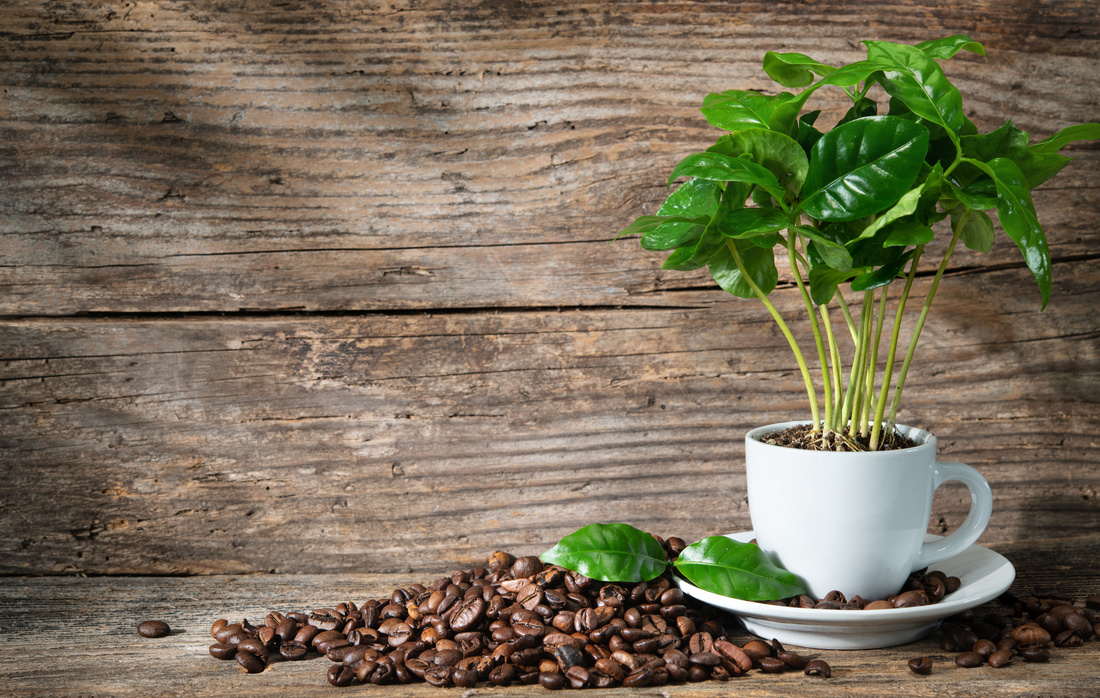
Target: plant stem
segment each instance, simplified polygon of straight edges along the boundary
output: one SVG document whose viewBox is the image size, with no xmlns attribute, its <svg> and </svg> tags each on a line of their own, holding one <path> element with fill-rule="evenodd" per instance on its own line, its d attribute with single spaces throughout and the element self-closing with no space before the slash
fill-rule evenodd
<svg viewBox="0 0 1100 698">
<path fill-rule="evenodd" d="M 838 290 L 834 297 L 838 299 L 839 303 L 838 303 L 850 333 L 853 343 L 855 343 L 857 339 L 857 334 L 855 325 L 846 301 Z"/>
<path fill-rule="evenodd" d="M 816 433 L 820 425 L 820 414 L 815 387 L 807 364 L 800 348 L 789 328 L 778 311 L 748 273 L 736 248 L 735 240 L 727 239 L 726 244 L 737 267 L 745 281 L 770 314 L 784 336 L 787 340 L 802 374 L 809 398 L 813 425 L 812 433 Z"/>
<path fill-rule="evenodd" d="M 869 433 L 869 422 L 871 405 L 874 401 L 874 383 L 877 370 L 878 357 L 881 341 L 882 328 L 887 307 L 888 285 L 882 287 L 879 310 L 876 317 L 876 325 L 872 347 L 872 354 L 869 364 L 865 392 L 866 397 L 860 417 L 860 435 L 866 437 Z"/>
<path fill-rule="evenodd" d="M 871 318 L 873 307 L 873 293 L 866 291 L 864 295 L 859 326 L 859 338 L 851 368 L 848 388 L 846 396 L 842 427 L 847 426 L 848 434 L 853 437 L 856 432 L 856 420 L 861 408 L 863 380 L 869 348 L 871 327 Z"/>
<path fill-rule="evenodd" d="M 940 282 L 959 239 L 962 230 L 971 214 L 971 209 L 967 208 L 960 217 L 948 248 L 938 268 L 926 297 L 912 335 L 909 344 L 899 375 L 891 405 L 889 420 L 890 424 L 894 424 L 901 399 L 906 377 L 922 330 Z"/>
<path fill-rule="evenodd" d="M 839 411 L 839 397 L 842 387 L 842 370 L 839 349 L 832 326 L 827 304 L 823 304 L 818 307 L 826 330 L 830 353 L 830 358 L 833 370 L 833 377 L 835 389 L 833 399 L 836 404 L 832 410 L 833 420 L 826 425 L 827 429 L 836 429 L 836 416 Z"/>
<path fill-rule="evenodd" d="M 814 308 L 812 299 L 807 289 L 796 259 L 796 246 L 797 234 L 792 231 L 788 231 L 787 242 L 788 257 L 793 277 L 802 297 L 810 321 L 819 360 L 823 384 L 823 395 L 825 407 L 825 413 L 824 418 L 826 426 L 832 423 L 832 384 L 829 371 L 829 366 L 820 328 Z"/>
<path fill-rule="evenodd" d="M 906 304 L 913 282 L 919 261 L 923 253 L 924 245 L 918 245 L 915 250 L 905 285 L 898 303 L 887 356 L 882 385 L 873 420 L 869 446 L 872 451 L 877 450 L 889 390 L 892 380 L 893 370 L 899 339 L 903 315 Z"/>
</svg>

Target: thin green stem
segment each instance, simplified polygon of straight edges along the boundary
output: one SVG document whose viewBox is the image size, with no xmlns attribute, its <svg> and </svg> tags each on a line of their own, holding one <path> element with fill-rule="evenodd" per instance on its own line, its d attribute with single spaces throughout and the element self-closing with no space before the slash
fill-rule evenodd
<svg viewBox="0 0 1100 698">
<path fill-rule="evenodd" d="M 807 364 L 800 348 L 789 328 L 778 311 L 748 273 L 742 261 L 734 240 L 728 238 L 726 243 L 732 257 L 744 280 L 767 310 L 788 342 L 803 377 L 809 399 L 813 424 L 813 432 L 817 432 L 820 425 L 820 414 L 815 387 Z"/>
<path fill-rule="evenodd" d="M 867 376 L 865 392 L 866 399 L 860 417 L 860 436 L 867 437 L 869 433 L 870 410 L 874 400 L 874 385 L 878 362 L 878 356 L 881 343 L 882 328 L 887 307 L 888 285 L 882 287 L 879 309 L 876 318 L 876 325 L 872 347 L 872 354 L 869 364 L 869 370 Z"/>
<path fill-rule="evenodd" d="M 846 301 L 838 290 L 834 297 L 839 300 L 838 304 L 844 317 L 852 339 L 853 343 L 857 342 L 857 332 L 855 324 Z"/>
<path fill-rule="evenodd" d="M 842 427 L 846 425 L 850 436 L 854 436 L 856 432 L 856 420 L 861 408 L 863 380 L 869 348 L 872 323 L 871 319 L 873 307 L 873 293 L 866 290 L 862 304 L 859 331 L 859 338 L 851 368 L 847 396 L 843 418 Z"/>
<path fill-rule="evenodd" d="M 902 393 L 909 368 L 913 358 L 919 338 L 940 282 L 966 223 L 971 214 L 971 209 L 967 208 L 960 217 L 948 248 L 937 270 L 927 294 L 909 344 L 897 382 L 890 410 L 889 423 L 894 425 L 901 398 Z"/>
<path fill-rule="evenodd" d="M 788 231 L 787 242 L 788 257 L 793 277 L 802 297 L 806 311 L 809 317 L 819 360 L 823 384 L 823 395 L 825 406 L 825 425 L 832 424 L 832 385 L 826 353 L 821 331 L 813 305 L 812 299 L 804 281 L 797 262 L 796 248 L 797 234 L 792 231 Z"/>
<path fill-rule="evenodd" d="M 884 371 L 883 380 L 875 411 L 870 439 L 870 450 L 877 450 L 890 386 L 892 381 L 893 371 L 900 334 L 903 315 L 907 300 L 910 293 L 920 259 L 923 253 L 924 245 L 918 245 L 912 258 L 909 271 L 896 312 Z"/>
<path fill-rule="evenodd" d="M 826 330 L 830 353 L 830 360 L 833 371 L 833 377 L 835 389 L 833 398 L 834 402 L 838 403 L 842 385 L 842 372 L 839 348 L 834 333 L 827 304 L 823 304 L 818 307 Z M 835 418 L 839 411 L 839 403 L 830 411 L 834 419 L 830 422 L 827 418 L 826 428 L 835 430 L 837 425 Z"/>
</svg>

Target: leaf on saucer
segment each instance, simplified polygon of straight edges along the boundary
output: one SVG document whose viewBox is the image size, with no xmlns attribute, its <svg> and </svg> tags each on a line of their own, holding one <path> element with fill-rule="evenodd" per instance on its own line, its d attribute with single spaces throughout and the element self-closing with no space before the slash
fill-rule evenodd
<svg viewBox="0 0 1100 698">
<path fill-rule="evenodd" d="M 794 574 L 774 564 L 758 546 L 752 543 L 741 543 L 722 536 L 711 536 L 685 548 L 674 563 L 677 570 L 697 587 L 720 595 L 751 601 L 765 601 L 781 599 L 807 593 L 805 586 Z"/>
</svg>

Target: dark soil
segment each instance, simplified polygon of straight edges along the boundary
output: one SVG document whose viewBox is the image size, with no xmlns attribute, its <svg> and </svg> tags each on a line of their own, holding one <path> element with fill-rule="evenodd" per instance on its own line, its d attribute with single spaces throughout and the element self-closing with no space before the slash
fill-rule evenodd
<svg viewBox="0 0 1100 698">
<path fill-rule="evenodd" d="M 870 438 L 858 435 L 851 436 L 837 432 L 829 432 L 824 437 L 819 433 L 811 436 L 811 428 L 809 424 L 790 427 L 784 430 L 767 435 L 762 441 L 767 444 L 812 451 L 835 451 L 846 452 L 869 451 Z M 917 443 L 894 430 L 882 434 L 882 442 L 879 446 L 878 451 L 896 450 L 915 447 Z M 854 448 L 851 442 L 855 442 L 859 446 Z"/>
</svg>

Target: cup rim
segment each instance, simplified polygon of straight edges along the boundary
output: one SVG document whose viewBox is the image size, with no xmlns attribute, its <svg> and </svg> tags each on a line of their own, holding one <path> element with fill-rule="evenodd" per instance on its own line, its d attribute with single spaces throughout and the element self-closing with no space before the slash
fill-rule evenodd
<svg viewBox="0 0 1100 698">
<path fill-rule="evenodd" d="M 756 427 L 747 432 L 745 437 L 746 443 L 753 442 L 756 447 L 768 449 L 779 449 L 810 454 L 829 454 L 835 457 L 881 457 L 887 454 L 897 454 L 913 452 L 930 447 L 935 451 L 937 439 L 935 435 L 925 429 L 896 423 L 895 427 L 900 433 L 917 442 L 916 446 L 900 449 L 893 449 L 886 451 L 868 451 L 860 452 L 848 451 L 840 452 L 794 449 L 784 446 L 765 443 L 760 439 L 764 436 L 790 427 L 809 424 L 811 420 L 794 420 Z"/>
</svg>

